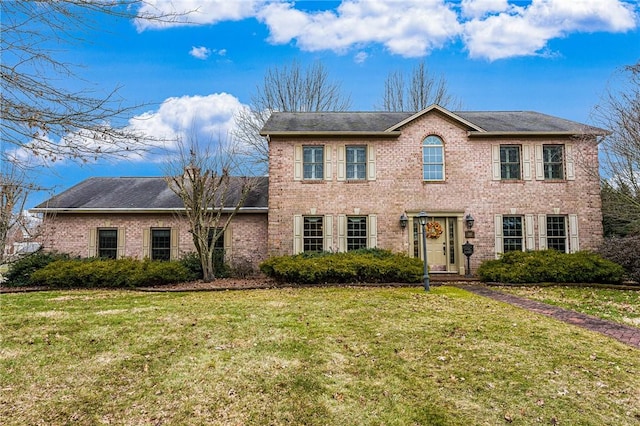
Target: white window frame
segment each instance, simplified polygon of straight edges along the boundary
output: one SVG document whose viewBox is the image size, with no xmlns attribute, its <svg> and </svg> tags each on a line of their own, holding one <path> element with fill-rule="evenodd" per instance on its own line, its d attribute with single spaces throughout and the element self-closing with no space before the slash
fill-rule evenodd
<svg viewBox="0 0 640 426">
<path fill-rule="evenodd" d="M 422 141 L 422 178 L 424 182 L 440 182 L 445 180 L 445 162 L 444 141 L 438 135 L 429 135 Z M 427 177 L 427 168 L 431 166 L 436 166 L 440 168 L 440 176 L 435 178 Z M 429 160 L 430 155 L 428 155 L 429 150 L 434 152 L 439 151 L 440 161 Z M 437 144 L 432 142 L 438 142 Z"/>
</svg>

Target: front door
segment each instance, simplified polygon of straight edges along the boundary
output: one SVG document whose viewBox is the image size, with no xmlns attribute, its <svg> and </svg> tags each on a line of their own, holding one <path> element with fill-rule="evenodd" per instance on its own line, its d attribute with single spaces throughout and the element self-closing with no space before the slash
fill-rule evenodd
<svg viewBox="0 0 640 426">
<path fill-rule="evenodd" d="M 426 233 L 427 253 L 427 262 L 429 266 L 430 272 L 458 272 L 456 254 L 457 241 L 456 232 L 456 217 L 429 217 L 425 229 Z M 415 257 L 423 258 L 422 231 L 417 219 L 413 219 L 413 252 Z"/>
</svg>

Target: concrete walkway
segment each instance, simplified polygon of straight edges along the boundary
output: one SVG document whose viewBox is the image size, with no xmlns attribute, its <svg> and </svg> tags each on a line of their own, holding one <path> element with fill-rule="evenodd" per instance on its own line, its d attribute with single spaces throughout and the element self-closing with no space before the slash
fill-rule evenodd
<svg viewBox="0 0 640 426">
<path fill-rule="evenodd" d="M 507 303 L 541 314 L 593 331 L 597 332 L 639 349 L 640 349 L 640 328 L 637 328 L 601 319 L 588 315 L 565 309 L 555 306 L 497 291 L 481 285 L 469 285 L 463 284 L 458 287 L 473 293 Z"/>
</svg>

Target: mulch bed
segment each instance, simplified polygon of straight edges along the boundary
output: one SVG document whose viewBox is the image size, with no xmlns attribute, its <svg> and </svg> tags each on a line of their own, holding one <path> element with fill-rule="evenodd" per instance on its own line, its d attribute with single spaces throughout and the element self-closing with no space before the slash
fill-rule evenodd
<svg viewBox="0 0 640 426">
<path fill-rule="evenodd" d="M 322 285 L 308 285 L 281 283 L 266 277 L 259 277 L 257 278 L 238 279 L 236 278 L 220 278 L 210 282 L 197 281 L 136 288 L 131 290 L 153 292 L 205 291 L 243 290 L 254 289 L 285 288 L 318 287 Z M 411 287 L 422 286 L 422 284 L 394 283 L 384 283 L 380 284 L 372 283 L 350 283 L 348 284 L 330 284 L 334 286 L 357 287 Z M 5 293 L 33 292 L 37 291 L 60 290 L 46 287 L 9 287 L 0 285 L 0 294 Z M 327 286 L 327 284 L 321 286 Z"/>
</svg>

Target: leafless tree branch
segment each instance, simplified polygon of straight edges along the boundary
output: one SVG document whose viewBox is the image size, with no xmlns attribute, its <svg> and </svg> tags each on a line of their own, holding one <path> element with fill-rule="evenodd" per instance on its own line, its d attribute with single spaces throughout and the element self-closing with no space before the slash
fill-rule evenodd
<svg viewBox="0 0 640 426">
<path fill-rule="evenodd" d="M 343 94 L 340 84 L 330 80 L 329 72 L 321 62 L 316 62 L 304 69 L 299 62 L 293 61 L 290 66 L 276 67 L 269 68 L 266 72 L 262 84 L 257 86 L 249 108 L 238 113 L 236 117 L 237 130 L 234 134 L 235 138 L 245 146 L 245 154 L 250 155 L 256 164 L 266 170 L 268 159 L 268 147 L 266 139 L 259 135 L 259 132 L 273 111 L 292 112 L 345 111 L 351 106 L 350 96 Z"/>
<path fill-rule="evenodd" d="M 193 136 L 187 141 L 179 141 L 177 155 L 167 162 L 165 168 L 165 178 L 171 190 L 182 200 L 185 209 L 182 218 L 187 220 L 194 245 L 202 266 L 204 281 L 215 280 L 214 250 L 216 241 L 221 238 L 233 219 L 245 202 L 252 189 L 256 187 L 256 178 L 237 175 L 239 165 L 233 141 L 222 139 L 212 140 L 204 145 Z"/>
<path fill-rule="evenodd" d="M 82 80 L 76 72 L 76 65 L 65 62 L 61 59 L 64 47 L 69 43 L 85 43 L 89 38 L 90 32 L 100 30 L 92 17 L 103 15 L 124 19 L 141 19 L 172 22 L 185 15 L 157 13 L 137 17 L 137 10 L 147 2 L 143 0 L 23 0 L 0 2 L 0 13 L 2 17 L 2 36 L 0 40 L 0 54 L 2 58 L 0 65 L 0 113 L 2 117 L 0 131 L 3 146 L 0 153 L 3 159 L 24 168 L 28 165 L 23 158 L 9 156 L 9 147 L 25 149 L 29 154 L 52 161 L 64 158 L 85 161 L 108 155 L 129 155 L 131 150 L 144 150 L 148 136 L 117 126 L 126 120 L 139 105 L 129 106 L 117 95 L 118 87 L 105 94 L 86 89 L 75 91 L 65 88 L 65 82 L 71 79 Z"/>
<path fill-rule="evenodd" d="M 400 112 L 401 111 L 419 111 L 433 104 L 437 104 L 448 109 L 456 109 L 460 108 L 461 103 L 454 95 L 450 94 L 445 77 L 441 76 L 438 78 L 434 77 L 430 72 L 424 61 L 421 61 L 417 66 L 413 68 L 409 77 L 410 85 L 405 85 L 405 77 L 400 71 L 391 71 L 385 80 L 383 96 L 381 108 L 386 111 Z"/>
</svg>

